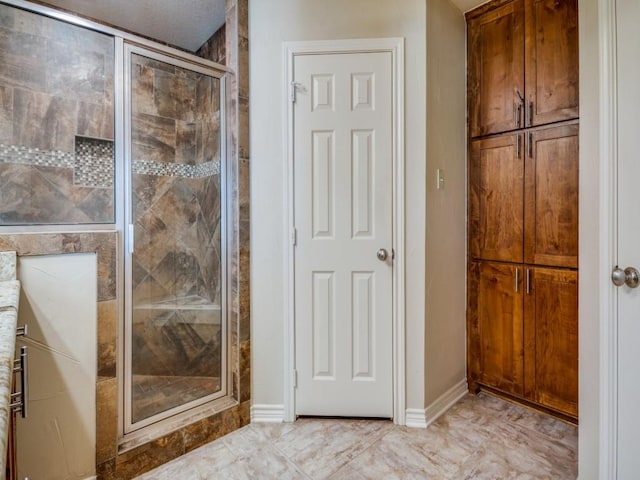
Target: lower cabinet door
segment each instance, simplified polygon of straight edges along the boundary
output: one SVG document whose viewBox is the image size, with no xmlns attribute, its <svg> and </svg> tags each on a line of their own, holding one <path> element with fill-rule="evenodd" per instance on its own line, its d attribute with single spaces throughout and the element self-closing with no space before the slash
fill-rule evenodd
<svg viewBox="0 0 640 480">
<path fill-rule="evenodd" d="M 545 268 L 530 267 L 525 269 L 525 362 L 525 397 L 535 402 L 574 417 L 578 417 L 578 272 L 574 271 Z"/>
<path fill-rule="evenodd" d="M 523 316 L 522 277 L 524 270 L 522 266 L 488 263 L 483 262 L 478 265 L 477 304 L 477 322 L 480 351 L 479 382 L 516 395 L 523 395 Z"/>
</svg>

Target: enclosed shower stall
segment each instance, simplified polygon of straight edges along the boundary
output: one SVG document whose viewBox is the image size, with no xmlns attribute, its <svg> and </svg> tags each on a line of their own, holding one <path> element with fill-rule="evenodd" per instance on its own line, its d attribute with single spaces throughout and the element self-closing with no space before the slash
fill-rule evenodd
<svg viewBox="0 0 640 480">
<path fill-rule="evenodd" d="M 225 394 L 226 376 L 223 307 L 225 297 L 223 236 L 224 224 L 222 201 L 222 123 L 221 81 L 215 72 L 133 46 L 126 46 L 126 76 L 128 82 L 126 112 L 130 165 L 129 212 L 129 305 L 126 337 L 132 347 L 126 351 L 126 384 L 131 388 L 125 411 L 126 422 L 130 428 L 151 423 L 169 412 L 183 410 Z"/>
<path fill-rule="evenodd" d="M 18 1 L 0 3 L 0 233 L 118 231 L 119 305 L 119 429 L 124 437 L 229 395 L 227 317 L 226 184 L 225 67 L 93 23 L 52 14 L 49 10 Z"/>
</svg>

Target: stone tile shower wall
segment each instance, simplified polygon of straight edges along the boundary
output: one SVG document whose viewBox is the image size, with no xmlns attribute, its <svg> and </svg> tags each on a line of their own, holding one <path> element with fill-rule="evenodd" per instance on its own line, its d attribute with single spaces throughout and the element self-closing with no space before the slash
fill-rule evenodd
<svg viewBox="0 0 640 480">
<path fill-rule="evenodd" d="M 114 96 L 114 39 L 108 36 L 5 5 L 0 5 L 0 225 L 106 223 L 114 223 L 113 179 Z"/>
<path fill-rule="evenodd" d="M 137 55 L 132 55 L 132 210 L 135 227 L 135 250 L 132 269 L 133 294 L 132 421 L 137 422 L 153 415 L 220 391 L 222 384 L 221 277 L 220 130 L 220 82 L 212 77 Z"/>
<path fill-rule="evenodd" d="M 226 65 L 226 24 L 220 28 L 200 47 L 196 53 L 196 55 L 222 65 Z"/>
<path fill-rule="evenodd" d="M 228 74 L 227 93 L 228 169 L 231 180 L 225 201 L 230 205 L 229 220 L 230 237 L 227 252 L 231 266 L 228 279 L 230 352 L 228 361 L 233 388 L 227 403 L 207 411 L 205 417 L 194 418 L 192 422 L 160 437 L 126 442 L 118 435 L 118 399 L 122 396 L 116 375 L 121 373 L 116 367 L 118 343 L 122 283 L 117 266 L 122 257 L 120 242 L 123 232 L 71 232 L 56 234 L 43 233 L 0 235 L 0 250 L 17 250 L 21 256 L 95 251 L 98 255 L 98 356 L 96 465 L 98 479 L 128 479 L 181 455 L 248 423 L 250 402 L 249 217 L 248 88 L 247 0 L 227 0 L 227 22 L 222 33 L 227 34 L 217 44 L 224 47 L 226 58 L 212 58 L 230 67 L 233 72 Z M 108 106 L 84 101 L 79 96 L 64 99 L 78 101 L 78 110 L 70 116 L 78 121 L 76 136 L 112 140 L 113 118 Z M 141 158 L 133 164 L 133 172 L 140 175 L 178 177 L 202 177 L 202 169 L 216 175 L 216 165 L 167 163 Z M 53 20 L 21 17 L 17 22 L 0 10 L 0 45 L 15 31 L 43 35 L 47 31 L 39 25 Z M 13 110 L 14 96 L 3 86 L 0 90 L 0 136 L 13 135 L 13 118 L 5 113 Z M 28 72 L 38 70 L 31 63 L 19 61 L 0 48 L 0 85 L 6 85 L 7 68 L 23 69 L 25 81 L 33 80 Z M 45 160 L 54 149 L 37 147 Z M 148 188 L 162 190 L 162 178 Z M 105 102 L 112 102 L 112 91 L 105 91 Z M 21 88 L 35 92 L 35 86 L 27 83 Z M 10 142 L 0 139 L 0 144 L 20 147 Z M 75 150 L 69 149 L 61 153 L 75 155 Z M 4 189 L 0 173 L 0 196 Z M 27 45 L 19 39 L 13 45 Z M 99 150 L 94 156 L 103 155 Z M 100 177 L 92 181 L 103 181 Z"/>
<path fill-rule="evenodd" d="M 136 222 L 136 252 L 133 266 L 134 302 L 143 297 L 154 303 L 170 301 L 220 304 L 220 150 L 220 124 L 219 87 L 217 79 L 136 55 L 133 58 L 132 93 L 132 199 L 133 217 Z"/>
</svg>

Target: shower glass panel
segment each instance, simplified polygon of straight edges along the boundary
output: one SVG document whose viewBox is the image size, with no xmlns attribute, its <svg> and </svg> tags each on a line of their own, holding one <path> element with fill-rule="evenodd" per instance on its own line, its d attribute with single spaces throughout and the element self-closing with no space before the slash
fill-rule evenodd
<svg viewBox="0 0 640 480">
<path fill-rule="evenodd" d="M 221 73 L 128 45 L 129 97 L 130 202 L 129 227 L 132 238 L 130 244 L 130 319 L 126 342 L 128 366 L 126 414 L 129 432 L 226 394 L 226 350 L 224 313 L 225 277 L 223 244 L 224 228 L 223 189 L 222 94 Z"/>
</svg>

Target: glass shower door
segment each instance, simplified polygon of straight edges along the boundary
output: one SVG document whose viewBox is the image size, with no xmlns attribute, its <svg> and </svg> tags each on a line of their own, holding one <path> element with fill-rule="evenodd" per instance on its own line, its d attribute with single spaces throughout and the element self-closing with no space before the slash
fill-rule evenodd
<svg viewBox="0 0 640 480">
<path fill-rule="evenodd" d="M 225 292 L 223 178 L 222 78 L 218 72 L 128 45 L 127 51 L 130 85 L 125 116 L 128 120 L 129 192 L 129 250 L 125 347 L 125 401 L 126 433 L 225 395 L 226 381 Z"/>
</svg>

